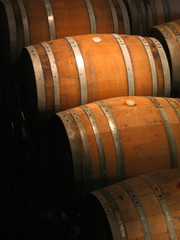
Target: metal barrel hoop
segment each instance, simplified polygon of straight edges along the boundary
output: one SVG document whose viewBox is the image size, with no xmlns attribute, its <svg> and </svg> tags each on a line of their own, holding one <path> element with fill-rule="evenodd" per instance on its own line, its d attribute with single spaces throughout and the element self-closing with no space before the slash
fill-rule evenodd
<svg viewBox="0 0 180 240">
<path fill-rule="evenodd" d="M 155 106 L 159 112 L 160 115 L 163 121 L 167 136 L 168 140 L 169 147 L 170 153 L 171 164 L 171 168 L 176 168 L 178 167 L 178 163 L 177 152 L 176 143 L 172 127 L 166 112 L 161 103 L 155 98 L 151 97 L 147 97 Z"/>
<path fill-rule="evenodd" d="M 112 35 L 116 40 L 119 45 L 120 49 L 122 52 L 126 68 L 128 84 L 128 95 L 130 96 L 134 96 L 135 94 L 135 83 L 133 67 L 130 54 L 126 44 L 121 36 L 116 34 L 112 34 Z"/>
<path fill-rule="evenodd" d="M 125 174 L 124 159 L 123 149 L 120 136 L 118 127 L 115 119 L 112 112 L 111 111 L 105 103 L 101 101 L 98 101 L 94 103 L 97 104 L 104 114 L 106 118 L 110 128 L 114 144 L 116 155 L 117 169 L 117 173 L 118 179 L 116 180 L 121 180 L 125 178 Z"/>
<path fill-rule="evenodd" d="M 50 45 L 46 42 L 42 42 L 41 44 L 45 50 L 48 57 L 48 58 L 50 65 L 52 76 L 53 81 L 54 95 L 55 112 L 59 112 L 61 109 L 61 101 L 60 86 L 60 82 L 58 70 L 55 57 Z"/>
<path fill-rule="evenodd" d="M 149 225 L 142 205 L 138 196 L 135 191 L 130 185 L 123 181 L 123 182 L 118 183 L 127 193 L 130 197 L 134 205 L 139 216 L 139 217 L 142 227 L 144 235 L 144 239 L 149 240 L 151 240 L 152 239 Z"/>
<path fill-rule="evenodd" d="M 177 240 L 177 237 L 174 224 L 171 216 L 170 211 L 165 199 L 163 192 L 154 180 L 148 176 L 146 175 L 140 175 L 139 177 L 143 179 L 152 189 L 157 199 L 158 200 L 163 212 L 166 222 L 169 232 L 170 239 L 173 240 Z"/>
<path fill-rule="evenodd" d="M 79 47 L 76 41 L 71 37 L 65 37 L 66 41 L 67 40 L 71 47 L 75 57 L 78 71 L 79 75 L 80 84 L 81 98 L 81 105 L 88 103 L 88 95 L 87 82 L 85 68 L 84 61 Z"/>
<path fill-rule="evenodd" d="M 107 184 L 107 178 L 106 165 L 106 161 L 105 157 L 104 148 L 100 132 L 97 122 L 94 115 L 93 114 L 89 107 L 85 105 L 82 105 L 81 107 L 86 114 L 91 124 L 95 138 L 97 146 L 99 158 L 100 169 L 101 187 L 106 186 Z"/>
<path fill-rule="evenodd" d="M 73 162 L 73 166 L 75 182 L 75 186 L 76 192 L 80 195 L 82 195 L 84 187 L 83 180 L 84 179 L 83 166 L 81 153 L 79 141 L 75 128 L 73 122 L 68 113 L 64 112 L 55 113 L 57 114 L 55 115 L 58 116 L 61 120 L 67 132 L 67 135 L 69 140 L 72 156 Z"/>
<path fill-rule="evenodd" d="M 33 45 L 27 47 L 26 48 L 30 55 L 32 62 L 32 63 L 34 70 L 35 78 L 36 82 L 37 94 L 38 111 L 43 112 L 47 111 L 46 110 L 46 91 L 45 86 L 44 75 L 42 66 L 39 55 L 36 49 Z"/>
<path fill-rule="evenodd" d="M 71 109 L 69 109 L 68 112 L 70 113 L 74 120 L 78 128 L 81 140 L 81 141 L 83 148 L 85 163 L 85 169 L 86 175 L 85 173 L 86 178 L 85 183 L 86 181 L 86 186 L 84 186 L 84 191 L 87 193 L 92 190 L 92 172 L 91 159 L 89 145 L 88 140 L 87 138 L 85 129 L 83 123 L 81 119 L 75 110 Z"/>
</svg>

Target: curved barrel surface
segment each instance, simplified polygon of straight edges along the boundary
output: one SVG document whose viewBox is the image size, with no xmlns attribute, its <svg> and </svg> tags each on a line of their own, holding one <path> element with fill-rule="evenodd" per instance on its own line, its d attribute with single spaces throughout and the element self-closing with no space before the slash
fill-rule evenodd
<svg viewBox="0 0 180 240">
<path fill-rule="evenodd" d="M 128 13 L 123 0 L 68 0 L 22 0 L 12 1 L 14 0 L 0 0 L 0 29 L 2 40 L 0 45 L 2 56 L 9 64 L 15 65 L 18 61 L 19 53 L 23 47 L 40 42 L 73 35 L 93 33 L 123 33 L 130 34 L 131 32 Z"/>
<path fill-rule="evenodd" d="M 119 97 L 96 102 L 71 109 L 56 114 L 50 123 L 48 142 L 48 148 L 50 160 L 49 163 L 57 185 L 57 189 L 65 188 L 64 195 L 72 194 L 71 200 L 77 197 L 81 197 L 91 190 L 114 183 L 125 178 L 153 171 L 170 168 L 175 168 L 180 166 L 180 101 L 176 99 L 152 97 Z"/>
<path fill-rule="evenodd" d="M 150 29 L 149 33 L 149 37 L 150 36 L 154 37 L 160 41 L 164 48 L 166 52 L 166 54 L 168 58 L 171 71 L 172 85 L 172 91 L 171 96 L 174 97 L 179 97 L 180 95 L 180 20 L 174 20 L 176 21 L 166 23 L 161 25 L 154 26 L 154 27 Z"/>
<path fill-rule="evenodd" d="M 158 172 L 138 176 L 95 191 L 90 194 L 86 203 L 85 207 L 87 226 L 89 239 L 95 238 L 105 240 L 105 239 L 112 240 L 121 239 L 125 240 L 136 239 L 144 239 L 148 240 L 155 239 L 172 239 L 177 240 L 180 236 L 180 226 L 179 221 L 180 207 L 179 203 L 180 199 L 180 169 L 169 169 Z"/>
<path fill-rule="evenodd" d="M 155 96 L 169 96 L 171 87 L 170 84 L 170 73 L 167 59 L 164 50 L 161 45 L 156 39 L 137 36 L 110 34 L 93 34 L 89 35 L 68 37 L 39 44 L 26 47 L 22 52 L 20 60 L 21 78 L 21 83 L 22 105 L 26 120 L 37 119 L 36 113 L 47 115 L 50 113 L 56 112 L 98 100 L 114 97 L 130 95 Z"/>
</svg>

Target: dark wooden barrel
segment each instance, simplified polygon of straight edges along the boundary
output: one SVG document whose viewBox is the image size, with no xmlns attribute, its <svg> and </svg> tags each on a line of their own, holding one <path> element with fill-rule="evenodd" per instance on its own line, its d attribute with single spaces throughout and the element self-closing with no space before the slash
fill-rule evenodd
<svg viewBox="0 0 180 240">
<path fill-rule="evenodd" d="M 172 92 L 171 96 L 174 97 L 180 97 L 180 20 L 174 20 L 176 21 L 166 23 L 164 24 L 155 26 L 151 28 L 148 35 L 156 38 L 160 41 L 164 48 L 166 52 L 166 54 L 168 58 L 171 71 L 172 87 Z"/>
<path fill-rule="evenodd" d="M 0 42 L 1 58 L 13 64 L 16 64 L 20 50 L 25 46 L 66 36 L 89 33 L 124 33 L 129 34 L 131 33 L 128 14 L 123 0 L 68 0 L 16 0 L 18 1 L 10 0 L 0 0 L 0 29 L 1 35 Z"/>
<path fill-rule="evenodd" d="M 179 0 L 124 0 L 124 2 L 127 8 L 129 16 L 132 32 L 132 34 L 146 35 L 149 27 L 178 19 L 180 18 L 180 7 Z"/>
<path fill-rule="evenodd" d="M 73 202 L 76 197 L 80 198 L 93 189 L 112 184 L 123 179 L 145 173 L 163 169 L 180 167 L 180 101 L 176 99 L 153 97 L 118 97 L 92 103 L 57 113 L 50 121 L 47 150 L 48 148 L 48 169 L 52 169 L 52 173 L 54 180 L 55 192 L 60 195 L 61 200 L 66 199 L 66 202 Z"/>
<path fill-rule="evenodd" d="M 128 240 L 137 239 L 144 239 L 148 240 L 152 239 L 156 240 L 165 239 L 180 239 L 180 169 L 168 169 L 153 173 L 149 173 L 145 175 L 141 175 L 92 192 L 88 197 L 85 207 L 85 219 L 84 221 L 88 230 L 87 233 L 88 239 L 115 240 L 124 239 Z"/>
<path fill-rule="evenodd" d="M 46 118 L 49 114 L 98 100 L 113 97 L 130 95 L 155 96 L 169 96 L 171 87 L 170 84 L 170 75 L 168 62 L 164 51 L 161 45 L 156 39 L 137 36 L 109 34 L 91 34 L 80 36 L 68 37 L 39 44 L 28 46 L 22 51 L 20 59 L 20 81 L 22 100 L 22 106 L 26 121 L 36 123 L 39 114 Z M 42 119 L 39 124 L 42 125 Z"/>
</svg>

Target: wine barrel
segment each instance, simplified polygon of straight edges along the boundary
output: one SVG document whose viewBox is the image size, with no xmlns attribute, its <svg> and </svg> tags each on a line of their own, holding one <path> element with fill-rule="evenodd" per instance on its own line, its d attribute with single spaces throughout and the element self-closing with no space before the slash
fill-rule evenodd
<svg viewBox="0 0 180 240">
<path fill-rule="evenodd" d="M 124 0 L 129 16 L 131 26 L 132 34 L 146 35 L 149 27 L 178 19 L 180 18 L 180 7 L 179 0 L 128 0 Z"/>
<path fill-rule="evenodd" d="M 180 175 L 180 169 L 168 169 L 153 173 L 138 176 L 95 191 L 90 194 L 87 201 L 86 201 L 84 214 L 85 218 L 84 222 L 87 228 L 87 232 L 88 239 L 115 240 L 124 239 L 128 240 L 137 239 L 144 239 L 148 240 L 152 239 L 157 240 L 176 239 L 176 240 L 180 238 Z"/>
<path fill-rule="evenodd" d="M 129 16 L 131 28 L 132 34 L 143 35 L 147 32 L 148 26 L 148 22 L 146 5 L 144 0 L 124 0 L 124 2 L 126 6 Z"/>
<path fill-rule="evenodd" d="M 151 36 L 155 37 L 160 41 L 164 48 L 166 52 L 166 54 L 168 58 L 171 71 L 172 85 L 172 92 L 171 96 L 174 97 L 180 97 L 180 20 L 176 20 L 176 21 L 171 22 L 160 25 L 155 26 L 151 28 L 149 32 L 149 36 Z"/>
<path fill-rule="evenodd" d="M 20 50 L 25 46 L 66 36 L 73 35 L 93 33 L 124 33 L 129 34 L 131 33 L 128 14 L 123 0 L 68 0 L 16 0 L 18 1 L 10 0 L 0 0 L 0 33 L 1 31 L 0 45 L 1 57 L 9 63 L 16 64 Z"/>
<path fill-rule="evenodd" d="M 61 199 L 67 198 L 65 202 L 72 201 L 76 198 L 80 198 L 88 192 L 95 189 L 112 184 L 123 179 L 145 173 L 163 169 L 180 167 L 180 100 L 167 98 L 153 97 L 127 97 L 110 98 L 109 99 L 92 103 L 57 113 L 51 120 L 49 126 L 48 143 L 47 147 L 49 154 L 48 169 L 52 169 L 52 173 L 54 180 L 54 185 L 61 193 Z"/>
<path fill-rule="evenodd" d="M 22 106 L 26 121 L 33 122 L 33 126 L 37 118 L 37 113 L 45 117 L 49 114 L 98 100 L 112 97 L 132 95 L 139 95 L 170 96 L 170 75 L 168 63 L 165 53 L 161 45 L 156 39 L 137 36 L 110 34 L 90 34 L 71 37 L 67 37 L 60 39 L 29 46 L 22 50 L 20 61 L 20 81 L 22 100 Z"/>
</svg>

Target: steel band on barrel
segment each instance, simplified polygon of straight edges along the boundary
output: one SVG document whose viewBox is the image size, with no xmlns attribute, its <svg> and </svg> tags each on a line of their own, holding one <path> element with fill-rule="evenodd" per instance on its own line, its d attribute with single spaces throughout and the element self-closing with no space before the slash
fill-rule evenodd
<svg viewBox="0 0 180 240">
<path fill-rule="evenodd" d="M 78 195 L 81 195 L 83 191 L 84 186 L 83 185 L 83 181 L 84 177 L 83 170 L 82 158 L 81 153 L 80 146 L 77 134 L 72 121 L 69 115 L 65 112 L 60 112 L 55 114 L 60 118 L 63 123 L 66 130 L 70 145 L 72 155 L 73 163 L 73 169 L 75 181 L 75 188 Z"/>
<path fill-rule="evenodd" d="M 78 128 L 81 140 L 81 141 L 83 148 L 84 155 L 85 161 L 85 167 L 86 175 L 85 173 L 86 179 L 86 185 L 84 190 L 86 193 L 92 190 L 92 172 L 91 159 L 89 145 L 88 140 L 87 138 L 85 129 L 83 123 L 81 119 L 77 113 L 77 112 L 72 109 L 69 109 L 68 111 L 71 115 L 76 123 L 76 124 Z"/>
<path fill-rule="evenodd" d="M 99 158 L 100 170 L 101 185 L 102 187 L 107 185 L 107 180 L 106 165 L 106 161 L 105 156 L 103 143 L 101 137 L 100 131 L 96 120 L 90 108 L 85 105 L 81 106 L 81 107 L 84 111 L 88 117 L 90 122 L 91 123 L 95 138 L 97 146 Z"/>
<path fill-rule="evenodd" d="M 85 0 L 86 5 L 89 17 L 91 32 L 93 34 L 97 33 L 96 20 L 93 8 L 91 1 L 92 0 Z"/>
<path fill-rule="evenodd" d="M 157 25 L 157 20 L 156 9 L 154 0 L 149 0 L 151 6 L 153 21 L 153 25 Z"/>
<path fill-rule="evenodd" d="M 129 16 L 127 10 L 127 9 L 124 2 L 121 0 L 117 0 L 118 3 L 121 10 L 123 19 L 124 31 L 125 34 L 131 34 L 130 23 Z"/>
<path fill-rule="evenodd" d="M 125 63 L 127 73 L 128 85 L 128 95 L 130 96 L 134 96 L 135 94 L 135 88 L 134 75 L 132 63 L 128 48 L 127 47 L 123 39 L 120 35 L 114 34 L 111 35 L 115 38 L 119 45 L 123 55 Z"/>
<path fill-rule="evenodd" d="M 87 103 L 88 101 L 88 95 L 87 84 L 85 68 L 83 58 L 80 50 L 76 41 L 71 37 L 65 37 L 65 38 L 69 43 L 71 47 L 75 57 L 78 70 L 80 83 L 81 95 L 81 105 L 83 105 Z"/>
<path fill-rule="evenodd" d="M 158 88 L 157 77 L 157 73 L 155 64 L 153 55 L 150 47 L 148 43 L 145 38 L 141 37 L 142 36 L 137 36 L 144 46 L 145 49 L 148 57 L 151 71 L 152 83 L 152 94 L 153 96 L 157 96 Z"/>
<path fill-rule="evenodd" d="M 172 73 L 172 93 L 174 96 L 174 92 L 176 95 L 176 89 L 179 89 L 179 83 L 180 69 L 178 64 L 177 64 L 179 61 L 178 51 L 177 50 L 176 45 L 173 39 L 171 34 L 167 28 L 165 26 L 161 25 L 159 26 L 155 26 L 155 28 L 156 28 L 161 32 L 164 37 L 168 47 L 171 59 Z"/>
<path fill-rule="evenodd" d="M 48 57 L 51 69 L 52 77 L 53 81 L 54 93 L 54 100 L 55 108 L 55 112 L 57 112 L 61 110 L 61 103 L 60 86 L 60 82 L 59 75 L 58 71 L 55 57 L 50 45 L 46 42 L 42 42 L 41 44 L 44 48 Z"/>
<path fill-rule="evenodd" d="M 166 98 L 164 98 L 167 102 L 168 100 L 168 102 L 173 108 L 180 122 L 180 109 L 176 103 L 170 99 Z"/>
<path fill-rule="evenodd" d="M 35 47 L 31 45 L 31 46 L 26 47 L 26 48 L 30 55 L 32 62 L 34 70 L 35 78 L 36 81 L 37 95 L 38 110 L 41 112 L 45 112 L 46 110 L 46 95 L 45 84 L 43 70 L 42 65 L 40 60 L 39 55 Z"/>
<path fill-rule="evenodd" d="M 142 205 L 140 201 L 138 196 L 134 190 L 130 185 L 125 182 L 121 182 L 117 184 L 120 185 L 128 194 L 133 202 L 134 205 L 139 216 L 139 217 L 142 227 L 144 235 L 144 239 L 149 240 L 151 240 L 152 239 L 150 230 L 148 222 Z"/>
<path fill-rule="evenodd" d="M 121 180 L 125 178 L 124 158 L 123 150 L 120 136 L 118 127 L 114 117 L 111 111 L 105 103 L 101 101 L 97 101 L 99 102 L 95 102 L 100 108 L 104 114 L 106 118 L 110 128 L 114 144 L 116 155 L 117 169 L 117 173 L 118 179 L 116 180 Z"/>
<path fill-rule="evenodd" d="M 165 110 L 161 104 L 162 103 L 159 103 L 157 99 L 152 97 L 146 97 L 149 98 L 158 110 L 163 121 L 165 128 L 168 140 L 169 147 L 170 153 L 171 164 L 171 168 L 177 168 L 178 166 L 177 151 L 176 147 L 176 143 L 174 135 L 171 124 L 167 115 L 165 111 Z"/>
<path fill-rule="evenodd" d="M 56 29 L 54 15 L 50 0 L 43 0 L 47 14 L 49 29 L 50 40 L 56 39 Z"/>
<path fill-rule="evenodd" d="M 177 30 L 179 29 L 177 29 L 170 23 L 166 23 L 166 27 L 167 26 L 172 30 L 176 37 L 179 44 L 180 44 L 180 32 Z"/>
<path fill-rule="evenodd" d="M 149 38 L 152 40 L 156 47 L 160 57 L 163 70 L 164 87 L 164 96 L 169 97 L 171 93 L 171 79 L 169 66 L 168 64 L 168 60 L 163 48 L 161 44 L 158 40 L 154 38 Z"/>
<path fill-rule="evenodd" d="M 147 183 L 149 184 L 156 196 L 159 202 L 165 217 L 166 223 L 169 231 L 170 239 L 172 240 L 176 240 L 178 239 L 176 233 L 175 228 L 170 212 L 167 204 L 165 200 L 164 195 L 162 191 L 159 187 L 154 180 L 152 180 L 149 176 L 145 175 L 140 175 L 139 177 L 143 179 Z"/>
<path fill-rule="evenodd" d="M 113 20 L 114 28 L 114 33 L 119 33 L 119 28 L 118 19 L 116 11 L 114 4 L 112 0 L 108 0 L 109 5 L 111 10 Z"/>
<path fill-rule="evenodd" d="M 117 205 L 115 201 L 109 193 L 105 189 L 101 189 L 99 190 L 91 193 L 94 195 L 95 195 L 98 200 L 99 200 L 103 207 L 109 222 L 111 230 L 113 237 L 114 240 L 116 239 L 117 240 L 121 239 L 122 240 L 126 240 L 128 239 L 127 235 L 120 212 Z"/>
<path fill-rule="evenodd" d="M 29 24 L 26 10 L 24 4 L 22 0 L 17 0 L 17 2 L 19 6 L 22 18 L 23 27 L 24 35 L 24 45 L 26 46 L 30 45 L 30 39 L 29 28 Z"/>
<path fill-rule="evenodd" d="M 170 20 L 170 15 L 169 8 L 167 0 L 162 0 L 164 10 L 165 18 L 165 22 L 169 22 Z"/>
</svg>

